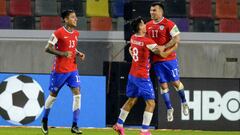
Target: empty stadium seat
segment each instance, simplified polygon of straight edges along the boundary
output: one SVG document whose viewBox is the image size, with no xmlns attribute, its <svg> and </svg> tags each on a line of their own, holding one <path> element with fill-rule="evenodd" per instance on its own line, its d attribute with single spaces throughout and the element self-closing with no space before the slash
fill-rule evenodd
<svg viewBox="0 0 240 135">
<path fill-rule="evenodd" d="M 13 23 L 13 29 L 35 29 L 35 18 L 30 16 L 16 16 L 15 18 L 14 16 Z"/>
<path fill-rule="evenodd" d="M 11 27 L 11 18 L 8 16 L 0 16 L 0 29 L 10 29 Z"/>
<path fill-rule="evenodd" d="M 185 17 L 187 16 L 186 11 L 186 0 L 169 0 L 165 1 L 165 15 L 168 17 Z"/>
<path fill-rule="evenodd" d="M 45 30 L 53 30 L 57 29 L 61 27 L 61 18 L 58 16 L 41 16 L 40 19 L 40 29 Z"/>
<path fill-rule="evenodd" d="M 221 19 L 219 22 L 219 32 L 240 32 L 240 20 L 234 19 Z"/>
<path fill-rule="evenodd" d="M 9 15 L 12 16 L 30 16 L 32 15 L 32 11 L 31 0 L 10 0 Z"/>
<path fill-rule="evenodd" d="M 61 12 L 68 9 L 71 9 L 75 11 L 77 16 L 83 16 L 83 5 L 82 0 L 61 0 Z"/>
<path fill-rule="evenodd" d="M 124 13 L 124 1 L 122 0 L 115 0 L 112 5 L 112 17 L 123 17 Z"/>
<path fill-rule="evenodd" d="M 7 12 L 6 7 L 6 0 L 0 0 L 0 16 L 4 16 L 8 14 L 7 13 L 6 10 Z"/>
<path fill-rule="evenodd" d="M 124 29 L 124 18 L 122 17 L 118 17 L 117 20 L 117 30 L 119 31 L 123 31 Z"/>
<path fill-rule="evenodd" d="M 132 2 L 128 2 L 124 4 L 124 19 L 126 20 L 130 20 L 139 16 L 142 16 L 146 21 L 149 20 L 150 20 L 150 7 L 153 1 L 130 1 Z"/>
<path fill-rule="evenodd" d="M 109 17 L 109 7 L 108 0 L 87 0 L 86 3 L 86 15 L 89 17 Z"/>
<path fill-rule="evenodd" d="M 91 18 L 90 27 L 91 31 L 108 31 L 112 30 L 112 18 L 108 17 L 93 17 Z"/>
<path fill-rule="evenodd" d="M 58 15 L 57 8 L 57 1 L 55 0 L 35 0 L 35 12 L 37 16 L 45 16 Z"/>
<path fill-rule="evenodd" d="M 78 17 L 77 28 L 77 30 L 88 30 L 87 18 L 85 17 Z"/>
<path fill-rule="evenodd" d="M 212 0 L 191 0 L 189 1 L 190 3 L 190 9 L 189 14 L 190 12 L 190 17 L 197 18 L 212 18 Z"/>
<path fill-rule="evenodd" d="M 214 20 L 212 19 L 194 19 L 193 22 L 193 31 L 196 32 L 215 32 L 215 27 Z"/>
<path fill-rule="evenodd" d="M 174 23 L 175 21 L 175 23 L 178 27 L 181 33 L 182 32 L 188 32 L 189 30 L 189 20 L 186 18 L 170 18 L 170 21 L 171 19 Z"/>
<path fill-rule="evenodd" d="M 237 17 L 237 0 L 216 0 L 216 17 L 220 19 L 236 19 Z"/>
</svg>

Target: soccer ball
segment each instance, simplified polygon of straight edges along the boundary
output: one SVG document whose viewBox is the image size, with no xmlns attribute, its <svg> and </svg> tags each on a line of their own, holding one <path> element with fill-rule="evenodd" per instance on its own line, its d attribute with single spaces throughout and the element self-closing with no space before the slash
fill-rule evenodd
<svg viewBox="0 0 240 135">
<path fill-rule="evenodd" d="M 17 125 L 24 125 L 32 122 L 36 120 L 43 110 L 44 102 L 44 94 L 42 89 L 40 85 L 34 80 L 31 77 L 23 75 L 17 75 L 10 77 L 3 81 L 0 85 L 0 113 L 1 117 L 12 124 Z"/>
</svg>

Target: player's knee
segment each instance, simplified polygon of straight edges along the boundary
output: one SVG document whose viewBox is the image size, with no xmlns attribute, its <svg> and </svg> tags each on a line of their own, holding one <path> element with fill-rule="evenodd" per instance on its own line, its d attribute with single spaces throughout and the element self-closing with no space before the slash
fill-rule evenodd
<svg viewBox="0 0 240 135">
<path fill-rule="evenodd" d="M 166 89 L 160 88 L 161 94 L 168 93 L 169 89 L 167 87 Z"/>
<path fill-rule="evenodd" d="M 57 97 L 58 93 L 56 92 L 52 92 L 49 94 L 53 97 Z"/>
<path fill-rule="evenodd" d="M 184 89 L 184 85 L 180 82 L 178 86 L 174 86 L 174 87 L 176 91 L 183 90 Z"/>
<path fill-rule="evenodd" d="M 129 99 L 128 102 L 128 104 L 131 108 L 134 104 L 135 106 L 136 100 L 137 99 Z"/>
</svg>

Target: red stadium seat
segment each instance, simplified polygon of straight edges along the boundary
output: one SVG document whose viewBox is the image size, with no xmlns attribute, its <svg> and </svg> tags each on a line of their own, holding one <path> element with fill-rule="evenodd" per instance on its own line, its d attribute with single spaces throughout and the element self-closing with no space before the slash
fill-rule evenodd
<svg viewBox="0 0 240 135">
<path fill-rule="evenodd" d="M 237 0 L 216 0 L 216 17 L 220 19 L 236 19 L 237 17 Z"/>
<path fill-rule="evenodd" d="M 40 29 L 45 30 L 54 30 L 60 27 L 61 27 L 61 18 L 58 16 L 41 16 L 40 19 Z"/>
<path fill-rule="evenodd" d="M 212 18 L 212 0 L 192 0 L 188 1 L 190 2 L 190 17 L 197 18 Z"/>
<path fill-rule="evenodd" d="M 91 31 L 108 31 L 112 30 L 112 18 L 108 17 L 93 17 L 91 18 L 90 27 Z"/>
<path fill-rule="evenodd" d="M 234 19 L 221 19 L 219 22 L 219 32 L 240 32 L 240 20 Z"/>
<path fill-rule="evenodd" d="M 7 15 L 6 8 L 6 0 L 0 0 L 0 16 L 6 16 Z"/>
<path fill-rule="evenodd" d="M 32 11 L 31 0 L 10 0 L 10 11 L 9 9 L 10 13 L 9 11 L 10 16 L 32 16 Z"/>
</svg>

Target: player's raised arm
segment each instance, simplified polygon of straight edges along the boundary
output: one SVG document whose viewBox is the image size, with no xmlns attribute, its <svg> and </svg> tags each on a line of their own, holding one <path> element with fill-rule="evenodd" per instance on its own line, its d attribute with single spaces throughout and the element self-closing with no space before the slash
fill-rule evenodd
<svg viewBox="0 0 240 135">
<path fill-rule="evenodd" d="M 55 49 L 55 44 L 56 44 L 58 40 L 54 34 L 52 34 L 48 42 L 48 43 L 45 48 L 45 52 L 59 56 L 67 57 L 71 57 L 72 56 L 72 52 L 69 51 L 63 52 Z"/>
</svg>

